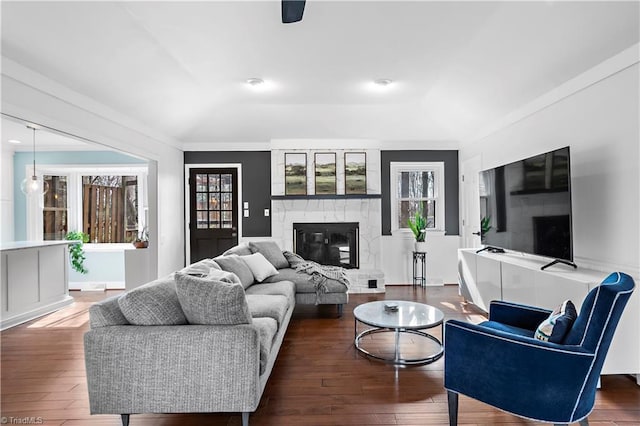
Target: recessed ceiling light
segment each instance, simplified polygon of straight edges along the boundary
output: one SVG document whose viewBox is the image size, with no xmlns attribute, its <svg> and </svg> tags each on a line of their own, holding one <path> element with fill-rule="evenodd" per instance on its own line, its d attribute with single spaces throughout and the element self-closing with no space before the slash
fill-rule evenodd
<svg viewBox="0 0 640 426">
<path fill-rule="evenodd" d="M 14 139 L 10 139 L 6 142 L 13 144 L 20 144 L 23 143 L 19 140 Z"/>
<path fill-rule="evenodd" d="M 392 84 L 393 82 L 393 80 L 385 78 L 381 78 L 374 81 L 375 84 L 379 86 L 388 86 Z"/>
<path fill-rule="evenodd" d="M 250 78 L 246 80 L 246 82 L 249 86 L 256 87 L 261 85 L 264 84 L 264 80 L 260 78 Z"/>
</svg>

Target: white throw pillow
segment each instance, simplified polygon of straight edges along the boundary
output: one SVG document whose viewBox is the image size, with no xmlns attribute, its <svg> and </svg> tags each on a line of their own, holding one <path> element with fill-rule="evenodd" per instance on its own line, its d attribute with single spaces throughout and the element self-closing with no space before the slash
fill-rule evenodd
<svg viewBox="0 0 640 426">
<path fill-rule="evenodd" d="M 262 282 L 267 278 L 274 275 L 278 274 L 278 272 L 274 266 L 260 253 L 253 253 L 255 254 L 240 257 L 246 264 L 249 268 L 253 274 L 257 282 Z"/>
</svg>

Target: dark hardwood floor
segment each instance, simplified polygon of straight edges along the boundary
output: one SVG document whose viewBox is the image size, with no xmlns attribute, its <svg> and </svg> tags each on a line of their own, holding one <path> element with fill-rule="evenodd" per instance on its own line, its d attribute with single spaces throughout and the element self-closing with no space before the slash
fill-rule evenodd
<svg viewBox="0 0 640 426">
<path fill-rule="evenodd" d="M 353 308 L 359 304 L 369 301 L 387 299 L 412 300 L 431 304 L 442 310 L 447 318 L 456 318 L 477 322 L 484 318 L 473 306 L 464 304 L 458 295 L 456 286 L 417 288 L 410 286 L 388 286 L 386 294 L 353 294 L 342 318 L 336 318 L 335 306 L 297 306 L 259 408 L 250 418 L 250 425 L 446 425 L 448 421 L 446 395 L 443 386 L 443 360 L 421 367 L 396 368 L 358 355 L 353 345 L 354 331 Z M 77 303 L 58 312 L 5 331 L 1 333 L 1 415 L 6 422 L 39 416 L 48 425 L 82 426 L 87 425 L 120 425 L 120 417 L 113 415 L 90 416 L 84 366 L 82 335 L 88 328 L 88 307 L 94 302 L 114 293 L 71 292 Z M 640 425 L 640 388 L 631 376 L 604 376 L 594 410 L 589 419 L 591 425 Z M 131 425 L 240 425 L 241 421 L 238 412 L 217 414 L 148 414 L 131 416 Z M 473 400 L 461 396 L 459 421 L 460 425 L 533 424 Z M 389 350 L 392 343 L 388 336 L 378 334 L 368 337 L 367 348 L 383 351 Z M 402 339 L 403 353 L 428 349 L 422 346 L 421 339 Z M 441 332 L 439 326 L 433 333 L 439 337 Z"/>
</svg>

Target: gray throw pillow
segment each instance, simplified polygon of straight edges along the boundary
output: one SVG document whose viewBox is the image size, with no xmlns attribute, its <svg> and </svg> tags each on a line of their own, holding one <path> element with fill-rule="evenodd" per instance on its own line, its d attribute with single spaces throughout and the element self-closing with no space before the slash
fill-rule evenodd
<svg viewBox="0 0 640 426">
<path fill-rule="evenodd" d="M 252 253 L 249 247 L 246 243 L 242 243 L 240 244 L 235 246 L 223 252 L 222 256 L 226 256 L 233 255 L 243 256 L 252 254 Z"/>
<path fill-rule="evenodd" d="M 260 253 L 277 269 L 281 269 L 290 267 L 289 263 L 283 254 L 282 251 L 276 243 L 272 241 L 261 241 L 259 242 L 250 242 L 249 247 L 253 253 Z"/>
<path fill-rule="evenodd" d="M 214 259 L 223 271 L 234 273 L 239 279 L 245 289 L 252 285 L 255 281 L 254 276 L 247 264 L 238 256 L 234 255 L 228 256 L 221 256 Z"/>
<path fill-rule="evenodd" d="M 123 294 L 118 300 L 118 304 L 122 313 L 129 323 L 135 325 L 178 325 L 187 323 L 186 319 L 177 296 L 175 283 L 173 279 L 165 279 L 156 281 L 134 289 Z"/>
<path fill-rule="evenodd" d="M 177 294 L 181 305 L 189 324 L 210 325 L 223 325 L 250 324 L 252 320 L 243 287 L 240 283 L 233 284 L 201 278 L 180 273 L 175 273 Z"/>
</svg>

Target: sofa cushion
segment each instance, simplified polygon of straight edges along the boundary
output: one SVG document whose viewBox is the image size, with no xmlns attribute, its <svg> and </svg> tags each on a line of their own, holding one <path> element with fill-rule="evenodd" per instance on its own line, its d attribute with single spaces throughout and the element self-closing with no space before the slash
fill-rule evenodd
<svg viewBox="0 0 640 426">
<path fill-rule="evenodd" d="M 284 319 L 290 305 L 286 296 L 278 295 L 246 295 L 246 298 L 252 318 L 256 318 L 267 317 L 275 319 L 279 328 Z"/>
<path fill-rule="evenodd" d="M 238 276 L 231 272 L 224 271 L 220 269 L 211 268 L 207 276 L 201 277 L 214 281 L 220 281 L 232 284 L 236 283 L 238 284 L 242 284 Z"/>
<path fill-rule="evenodd" d="M 245 289 L 254 283 L 254 278 L 253 274 L 245 262 L 238 255 L 230 255 L 228 256 L 221 256 L 214 259 L 221 269 L 225 271 L 234 273 L 239 279 Z"/>
<path fill-rule="evenodd" d="M 238 283 L 233 284 L 196 277 L 176 272 L 176 289 L 179 300 L 189 324 L 210 325 L 225 325 L 246 324 L 252 322 L 243 287 Z"/>
<path fill-rule="evenodd" d="M 246 256 L 239 256 L 247 265 L 251 271 L 254 277 L 256 282 L 262 282 L 267 278 L 274 275 L 278 274 L 278 272 L 274 266 L 260 253 L 256 253 Z"/>
<path fill-rule="evenodd" d="M 187 266 L 179 271 L 186 274 L 197 276 L 207 276 L 211 269 L 215 269 L 219 270 L 221 269 L 217 263 L 212 259 L 202 259 L 202 260 Z"/>
<path fill-rule="evenodd" d="M 548 341 L 552 343 L 563 343 L 564 339 L 577 317 L 577 312 L 575 306 L 570 300 L 566 300 L 551 313 L 548 318 L 543 321 L 537 328 L 534 335 L 536 339 L 543 341 Z"/>
<path fill-rule="evenodd" d="M 307 273 L 297 272 L 291 268 L 287 268 L 283 269 L 280 269 L 278 275 L 270 277 L 263 281 L 266 283 L 274 282 L 284 280 L 290 281 L 294 283 L 296 287 L 296 293 L 316 293 L 316 287 L 311 279 L 311 275 L 305 274 Z M 343 293 L 347 292 L 346 286 L 339 282 L 328 278 L 325 283 L 326 285 L 327 293 Z"/>
<path fill-rule="evenodd" d="M 260 253 L 277 269 L 287 268 L 290 267 L 289 263 L 283 254 L 282 251 L 277 244 L 273 241 L 261 241 L 259 242 L 250 242 L 249 247 L 252 253 Z"/>
<path fill-rule="evenodd" d="M 125 325 L 129 323 L 119 307 L 118 300 L 121 295 L 116 295 L 94 304 L 89 308 L 90 318 L 90 327 L 93 329 L 101 327 L 117 325 Z"/>
<path fill-rule="evenodd" d="M 252 252 L 249 247 L 247 243 L 242 243 L 240 244 L 235 246 L 231 248 L 224 252 L 223 252 L 222 256 L 226 256 L 233 255 L 243 256 L 252 254 Z"/>
<path fill-rule="evenodd" d="M 246 295 L 281 295 L 286 297 L 291 305 L 295 304 L 296 298 L 296 293 L 295 284 L 290 281 L 278 281 L 280 282 L 266 283 L 262 283 L 253 285 L 246 290 Z"/>
<path fill-rule="evenodd" d="M 164 278 L 144 285 L 122 294 L 118 299 L 118 304 L 122 313 L 129 323 L 135 325 L 175 325 L 186 324 L 187 320 L 181 307 L 176 291 L 176 284 L 172 278 Z"/>
<path fill-rule="evenodd" d="M 272 318 L 264 317 L 262 318 L 256 318 L 253 320 L 253 324 L 258 330 L 260 347 L 259 370 L 259 374 L 262 375 L 265 371 L 271 352 L 272 344 L 278 329 L 277 321 Z"/>
</svg>

